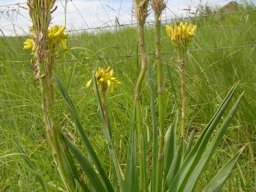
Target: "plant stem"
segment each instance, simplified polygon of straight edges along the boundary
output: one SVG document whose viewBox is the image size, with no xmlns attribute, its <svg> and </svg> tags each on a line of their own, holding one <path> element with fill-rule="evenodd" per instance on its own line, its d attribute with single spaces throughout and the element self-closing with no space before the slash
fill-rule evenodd
<svg viewBox="0 0 256 192">
<path fill-rule="evenodd" d="M 139 168 L 140 172 L 139 176 L 140 180 L 140 191 L 146 191 L 146 158 L 145 141 L 145 137 L 143 133 L 142 126 L 141 106 L 141 105 L 142 104 L 138 103 L 137 104 L 138 100 L 136 103 L 136 119 L 138 132 L 139 146 L 139 157 L 140 161 L 139 162 L 140 164 Z"/>
<path fill-rule="evenodd" d="M 138 37 L 140 54 L 141 58 L 140 57 L 141 63 L 141 68 L 140 72 L 135 88 L 135 96 L 134 101 L 135 99 L 136 117 L 136 123 L 138 132 L 139 144 L 139 154 L 140 164 L 139 163 L 140 170 L 140 174 L 139 172 L 140 179 L 139 181 L 140 185 L 140 189 L 139 190 L 143 192 L 148 190 L 147 189 L 146 185 L 147 180 L 146 165 L 146 159 L 145 136 L 143 132 L 142 120 L 141 97 L 141 89 L 142 83 L 144 79 L 147 68 L 147 57 L 145 49 L 144 30 L 145 21 L 147 17 L 148 13 L 148 8 L 149 0 L 134 0 L 136 7 L 135 5 L 135 10 L 137 22 L 138 23 L 137 28 Z"/>
<path fill-rule="evenodd" d="M 52 82 L 52 66 L 54 62 L 54 60 L 49 55 L 45 55 L 45 59 L 44 57 L 41 63 L 40 61 L 40 67 L 43 72 L 44 70 L 44 75 L 40 75 L 39 81 L 40 85 L 41 95 L 42 106 L 44 115 L 44 120 L 47 137 L 49 143 L 53 153 L 53 157 L 55 161 L 58 170 L 65 186 L 68 191 L 73 191 L 74 189 L 74 185 L 72 177 L 73 176 L 69 174 L 68 170 L 65 165 L 64 156 L 61 146 L 61 142 L 59 138 L 60 129 L 58 123 L 56 116 L 54 112 L 54 92 Z"/>
<path fill-rule="evenodd" d="M 63 160 L 63 155 L 59 139 L 59 132 L 56 117 L 54 117 L 53 109 L 54 107 L 54 95 L 52 87 L 52 80 L 50 75 L 49 77 L 49 73 L 45 73 L 48 75 L 41 75 L 40 74 L 42 74 L 41 70 L 44 71 L 45 67 L 45 61 L 40 59 L 39 58 L 36 64 L 38 69 L 37 75 L 39 75 L 40 75 L 39 84 L 41 97 L 42 108 L 44 119 L 45 128 L 46 132 L 47 140 L 51 148 L 53 153 L 53 157 L 57 166 L 57 168 L 60 174 L 62 179 L 65 186 L 68 191 L 72 191 L 74 189 L 73 186 L 72 179 L 68 173 Z"/>
<path fill-rule="evenodd" d="M 158 152 L 157 171 L 157 179 L 155 191 L 161 191 L 162 185 L 162 178 L 163 174 L 162 170 L 163 160 L 163 154 L 162 156 L 164 145 L 164 81 L 163 70 L 163 66 L 161 58 L 161 47 L 160 40 L 161 42 L 160 29 L 161 23 L 160 14 L 155 12 L 155 45 L 156 49 L 155 52 L 156 62 L 158 69 L 158 108 L 159 114 L 158 118 L 159 130 L 159 147 Z"/>
<path fill-rule="evenodd" d="M 186 81 L 185 74 L 186 76 L 185 69 L 185 63 L 186 49 L 183 47 L 179 47 L 178 54 L 178 65 L 180 74 L 181 90 L 181 124 L 180 137 L 183 142 L 185 141 L 186 135 L 185 126 L 186 128 Z"/>
<path fill-rule="evenodd" d="M 147 65 L 147 58 L 145 50 L 144 39 L 144 24 L 139 24 L 138 26 L 139 46 L 141 57 L 141 70 L 136 84 L 135 91 L 135 96 L 136 114 L 136 118 L 138 134 L 139 141 L 140 167 L 140 191 L 146 191 L 146 158 L 145 141 L 145 137 L 142 128 L 142 117 L 141 112 L 142 114 L 141 107 L 141 88 L 143 80 L 145 76 Z"/>
<path fill-rule="evenodd" d="M 142 83 L 144 79 L 146 71 L 147 65 L 147 58 L 145 50 L 144 30 L 144 25 L 138 25 L 138 29 L 139 43 L 139 47 L 141 58 L 141 68 L 139 76 L 137 80 L 136 86 L 135 89 L 135 99 L 137 102 L 137 100 L 141 101 L 141 89 Z"/>
<path fill-rule="evenodd" d="M 29 13 L 32 20 L 33 26 L 33 41 L 35 45 L 35 49 L 34 55 L 36 60 L 35 63 L 35 71 L 36 79 L 38 79 L 39 83 L 41 98 L 42 108 L 47 139 L 53 153 L 53 157 L 56 165 L 67 191 L 73 192 L 75 189 L 75 184 L 72 175 L 68 166 L 61 147 L 61 143 L 59 139 L 60 134 L 60 130 L 58 122 L 55 114 L 54 105 L 54 95 L 52 79 L 52 73 L 54 61 L 54 51 L 48 49 L 48 32 L 49 24 L 51 20 L 51 12 L 55 2 L 54 0 L 50 1 L 28 0 L 29 9 Z"/>
<path fill-rule="evenodd" d="M 119 186 L 119 191 L 122 192 L 123 190 L 123 185 L 124 175 L 121 168 L 120 164 L 118 160 L 115 148 L 113 142 L 112 132 L 110 124 L 108 111 L 107 109 L 107 105 L 106 90 L 101 90 L 102 98 L 102 106 L 103 114 L 104 128 L 103 132 L 106 138 L 108 145 L 109 152 L 113 163 L 117 178 Z"/>
</svg>

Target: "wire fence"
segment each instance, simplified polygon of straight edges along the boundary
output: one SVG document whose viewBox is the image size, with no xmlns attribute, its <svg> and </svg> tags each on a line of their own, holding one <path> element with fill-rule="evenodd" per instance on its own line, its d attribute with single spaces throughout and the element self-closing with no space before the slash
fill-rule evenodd
<svg viewBox="0 0 256 192">
<path fill-rule="evenodd" d="M 203 48 L 193 49 L 188 49 L 189 54 L 190 53 L 197 52 L 203 52 L 207 51 L 212 52 L 230 50 L 235 49 L 239 49 L 239 50 L 247 48 L 252 48 L 253 51 L 256 47 L 256 44 L 245 44 L 243 45 L 230 46 L 214 47 Z M 130 55 L 123 55 L 115 56 L 103 57 L 101 56 L 97 57 L 93 57 L 80 60 L 79 58 L 79 62 L 77 59 L 71 59 L 62 61 L 62 62 L 67 63 L 80 62 L 84 62 L 94 60 L 112 60 L 123 59 L 132 58 L 136 58 L 141 55 L 139 54 L 134 54 Z M 0 64 L 9 63 L 17 64 L 22 63 L 28 63 L 32 60 L 27 59 L 29 60 L 2 60 L 1 59 Z M 169 52 L 161 52 L 161 55 L 169 55 L 175 53 L 171 51 Z M 154 53 L 147 53 L 148 56 L 153 56 L 156 54 Z"/>
<path fill-rule="evenodd" d="M 189 14 L 188 16 L 162 19 L 162 23 L 170 23 L 179 20 L 194 20 L 199 18 L 208 17 L 224 17 L 228 15 L 237 15 L 239 16 L 253 13 L 256 13 L 256 9 L 251 9 L 249 10 L 236 11 L 228 12 L 213 12 L 210 14 Z M 12 21 L 21 17 L 29 21 L 28 15 L 22 14 L 22 10 L 26 10 L 26 2 L 20 2 L 20 3 L 0 5 L 0 21 L 4 14 L 8 16 L 7 12 L 1 11 L 1 8 L 8 8 L 10 16 L 12 13 Z M 102 31 L 110 29 L 119 29 L 123 27 L 135 26 L 137 24 L 132 18 L 129 23 L 119 23 L 117 20 L 115 24 L 108 24 L 104 26 L 96 27 L 88 27 L 76 29 L 69 29 L 69 33 L 76 33 L 92 31 Z M 230 46 L 212 47 L 207 47 L 187 50 L 190 52 L 213 51 L 220 51 L 234 49 L 239 49 L 252 48 L 253 51 L 256 46 L 254 43 L 250 44 L 246 43 L 247 44 L 234 45 Z M 134 58 L 140 56 L 136 53 L 132 53 L 134 54 L 105 57 L 94 57 L 85 59 L 82 61 L 95 60 L 101 60 L 103 59 L 108 60 L 113 59 L 111 60 L 117 59 Z M 1 60 L 0 65 L 6 63 L 28 63 L 31 61 L 27 59 L 23 60 L 13 60 Z M 78 6 L 76 6 L 75 1 L 71 1 L 74 9 L 80 16 L 85 21 L 80 21 L 87 25 L 85 19 L 80 11 L 83 10 L 83 8 L 80 10 Z M 29 54 L 19 54 L 19 58 L 26 58 Z M 59 4 L 58 5 L 64 6 L 64 0 L 58 0 Z M 147 25 L 151 25 L 155 22 L 152 20 L 147 21 Z M 72 59 L 68 60 L 62 62 L 69 63 L 76 61 Z M 171 54 L 171 52 L 163 52 L 160 54 L 164 55 Z M 2 26 L 0 22 L 0 31 L 4 34 L 3 30 L 1 28 Z M 152 57 L 154 54 L 153 52 L 147 54 Z M 13 29 L 18 28 L 13 23 Z M 231 27 L 236 26 L 237 28 L 237 22 Z M 15 10 L 13 6 L 17 8 Z M 215 27 L 215 25 L 210 27 Z M 11 18 L 11 16 L 8 17 Z"/>
<path fill-rule="evenodd" d="M 53 14 L 53 23 L 57 23 L 62 25 L 66 25 L 70 32 L 85 28 L 90 28 L 94 26 L 101 27 L 112 25 L 109 23 L 125 23 L 132 18 L 131 7 L 131 2 L 128 7 L 128 3 L 123 3 L 125 5 L 122 5 L 122 0 L 120 0 L 120 6 L 116 7 L 117 3 L 114 4 L 109 1 L 105 2 L 104 0 L 92 1 L 65 0 L 64 0 L 56 0 L 57 10 Z M 28 10 L 27 3 L 23 0 L 22 2 L 14 3 L 1 4 L 1 2 L 7 2 L 6 0 L 2 0 L 0 3 L 0 31 L 3 36 L 15 36 L 26 35 L 29 30 L 30 23 L 30 19 L 28 14 Z M 120 12 L 126 13 L 124 17 Z"/>
<path fill-rule="evenodd" d="M 137 25 L 136 20 L 134 17 L 132 4 L 133 0 L 119 0 L 119 3 L 113 3 L 114 1 L 105 0 L 91 1 L 84 1 L 84 2 L 76 0 L 57 0 L 56 4 L 58 8 L 54 15 L 53 23 L 66 24 L 68 32 L 72 34 L 82 32 L 96 32 L 104 30 L 112 30 Z M 30 20 L 28 13 L 27 3 L 22 0 L 22 2 L 5 4 L 1 4 L 0 0 L 0 35 L 5 36 L 21 36 L 28 35 Z M 167 1 L 167 6 L 162 17 L 163 23 L 171 23 L 178 20 L 183 20 L 194 19 L 211 16 L 216 17 L 224 16 L 233 14 L 239 15 L 254 12 L 256 10 L 246 10 L 238 11 L 238 10 L 226 12 L 213 12 L 210 14 L 204 14 L 204 6 L 199 4 L 193 7 L 190 6 L 194 1 L 190 0 L 190 4 L 183 5 L 177 9 L 172 4 Z M 153 14 L 149 11 L 149 17 L 146 24 L 151 26 L 154 22 Z M 7 1 L 2 0 L 3 3 Z M 67 10 L 65 8 L 67 4 Z"/>
<path fill-rule="evenodd" d="M 231 15 L 247 13 L 256 13 L 256 10 L 251 10 L 247 11 L 240 11 L 224 13 L 216 13 L 209 15 L 210 14 L 200 15 L 181 17 L 166 19 L 161 20 L 163 24 L 177 22 L 175 21 L 190 20 L 194 20 L 199 18 L 208 17 L 224 16 Z M 133 22 L 129 23 L 110 25 L 98 27 L 92 27 L 76 29 L 68 30 L 69 33 L 78 32 L 97 31 L 97 30 L 101 31 L 105 29 L 113 29 L 125 27 L 136 26 L 137 24 L 137 22 Z M 153 20 L 151 21 L 145 21 L 146 25 L 154 25 L 154 21 Z"/>
</svg>

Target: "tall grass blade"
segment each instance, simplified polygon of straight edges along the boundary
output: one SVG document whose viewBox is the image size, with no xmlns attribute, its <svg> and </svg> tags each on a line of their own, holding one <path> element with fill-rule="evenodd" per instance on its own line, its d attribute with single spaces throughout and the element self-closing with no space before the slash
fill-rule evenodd
<svg viewBox="0 0 256 192">
<path fill-rule="evenodd" d="M 174 95 L 175 100 L 176 98 L 175 102 L 177 102 L 177 98 L 179 98 L 178 95 L 178 93 L 176 92 L 178 92 L 175 87 L 174 79 L 171 67 L 170 66 L 172 65 L 167 65 L 167 74 L 168 78 L 170 81 L 171 86 L 171 90 Z"/>
<path fill-rule="evenodd" d="M 114 189 L 108 177 L 101 164 L 99 159 L 90 142 L 88 138 L 83 129 L 80 119 L 74 106 L 63 85 L 60 80 L 56 77 L 55 77 L 57 85 L 61 93 L 65 100 L 73 118 L 76 126 L 81 136 L 83 142 L 87 150 L 90 157 L 95 164 L 96 167 L 105 184 L 107 189 L 109 192 L 114 191 Z"/>
<path fill-rule="evenodd" d="M 48 192 L 48 189 L 46 184 L 45 183 L 43 178 L 39 172 L 35 164 L 31 161 L 23 148 L 17 139 L 14 138 L 14 142 L 18 151 L 22 154 L 25 154 L 23 155 L 22 156 L 22 157 L 26 163 L 28 167 L 35 176 L 36 181 L 38 181 L 44 191 Z"/>
<path fill-rule="evenodd" d="M 64 137 L 65 141 L 68 147 L 73 154 L 76 159 L 81 166 L 82 170 L 85 172 L 90 181 L 92 185 L 95 189 L 96 191 L 107 192 L 107 190 L 100 179 L 98 175 L 89 161 L 83 154 L 81 150 L 71 141 L 65 136 Z"/>
<path fill-rule="evenodd" d="M 225 182 L 230 174 L 233 168 L 237 162 L 239 157 L 243 151 L 245 147 L 245 145 L 239 152 L 223 166 L 216 175 L 210 182 L 203 190 L 203 192 L 216 192 L 220 191 Z"/>
</svg>

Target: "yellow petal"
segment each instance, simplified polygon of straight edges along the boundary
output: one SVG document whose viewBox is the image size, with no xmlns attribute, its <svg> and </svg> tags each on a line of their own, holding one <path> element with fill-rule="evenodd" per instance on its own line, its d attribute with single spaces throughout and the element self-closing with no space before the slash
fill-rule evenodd
<svg viewBox="0 0 256 192">
<path fill-rule="evenodd" d="M 111 84 L 111 81 L 109 80 L 107 80 L 107 84 L 110 88 Z"/>
<path fill-rule="evenodd" d="M 34 47 L 34 43 L 32 39 L 26 39 L 26 41 L 24 43 L 24 49 L 32 49 Z"/>
<path fill-rule="evenodd" d="M 61 43 L 61 47 L 65 50 L 67 50 L 67 48 L 68 50 L 67 45 L 65 40 L 62 40 Z"/>
<path fill-rule="evenodd" d="M 166 32 L 169 37 L 171 37 L 172 31 L 172 27 L 167 25 L 166 26 Z"/>
<path fill-rule="evenodd" d="M 86 88 L 89 88 L 91 86 L 92 80 L 93 79 L 89 80 L 86 84 Z"/>
<path fill-rule="evenodd" d="M 99 81 L 100 82 L 102 82 L 100 83 L 104 82 L 104 78 L 100 78 Z"/>
<path fill-rule="evenodd" d="M 26 44 L 25 46 L 24 44 L 24 49 L 31 49 L 31 45 Z"/>
</svg>

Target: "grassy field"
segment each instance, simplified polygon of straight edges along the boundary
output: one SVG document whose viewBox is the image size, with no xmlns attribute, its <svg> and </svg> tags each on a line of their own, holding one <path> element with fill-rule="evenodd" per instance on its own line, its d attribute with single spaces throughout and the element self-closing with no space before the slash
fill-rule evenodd
<svg viewBox="0 0 256 192">
<path fill-rule="evenodd" d="M 228 133 L 208 169 L 204 172 L 196 190 L 200 192 L 200 186 L 207 182 L 209 177 L 232 155 L 236 153 L 243 145 L 247 146 L 231 176 L 222 191 L 256 191 L 256 183 L 255 143 L 256 135 L 256 49 L 256 12 L 249 10 L 235 14 L 217 15 L 210 15 L 206 17 L 200 17 L 192 20 L 198 25 L 198 32 L 194 41 L 189 48 L 189 62 L 187 68 L 188 111 L 189 131 L 201 132 L 232 85 L 239 81 L 239 93 L 244 92 L 244 96 L 238 111 L 229 129 Z M 128 136 L 131 123 L 134 87 L 140 67 L 138 61 L 136 29 L 132 27 L 127 27 L 110 32 L 104 31 L 93 34 L 84 33 L 72 35 L 69 40 L 70 52 L 60 57 L 55 67 L 55 73 L 63 82 L 77 108 L 83 124 L 105 167 L 109 168 L 108 154 L 102 133 L 100 116 L 95 96 L 92 89 L 86 89 L 86 82 L 91 78 L 93 70 L 98 66 L 112 66 L 121 84 L 115 92 L 109 94 L 108 97 L 114 134 L 117 142 L 119 159 L 124 163 L 126 159 Z M 23 146 L 31 159 L 38 167 L 46 182 L 53 186 L 62 186 L 56 170 L 45 137 L 41 112 L 40 98 L 37 83 L 34 78 L 33 68 L 30 62 L 30 54 L 23 50 L 23 38 L 0 37 L 0 167 L 0 191 L 40 191 L 40 186 L 35 181 L 34 176 L 17 152 L 13 139 L 17 138 Z M 167 123 L 171 123 L 180 101 L 179 94 L 179 79 L 178 70 L 174 60 L 174 51 L 165 32 L 165 26 L 162 26 L 162 51 L 166 80 L 166 116 Z M 59 111 L 56 112 L 61 120 L 61 126 L 73 134 L 76 142 L 80 142 L 69 113 L 61 96 L 57 91 L 57 104 Z M 146 81 L 143 88 L 143 109 L 145 116 L 144 122 L 150 133 L 150 106 L 148 85 Z M 154 35 L 152 27 L 148 26 L 146 32 L 147 43 L 146 47 L 149 54 L 149 62 L 154 63 Z"/>
</svg>

